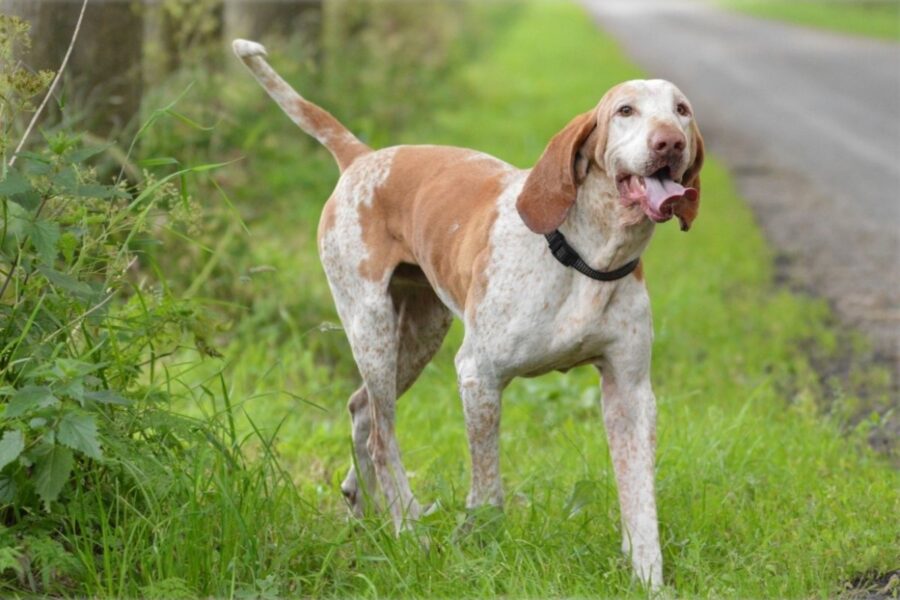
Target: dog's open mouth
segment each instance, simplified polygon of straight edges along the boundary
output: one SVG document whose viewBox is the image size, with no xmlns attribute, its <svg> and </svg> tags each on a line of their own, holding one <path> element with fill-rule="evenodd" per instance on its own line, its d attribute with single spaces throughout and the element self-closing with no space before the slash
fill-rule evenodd
<svg viewBox="0 0 900 600">
<path fill-rule="evenodd" d="M 639 204 L 644 213 L 655 222 L 665 222 L 674 216 L 680 203 L 696 201 L 699 194 L 696 189 L 683 186 L 672 178 L 669 167 L 664 167 L 646 177 L 632 174 L 624 174 L 617 177 L 617 185 L 622 202 L 627 206 Z"/>
</svg>

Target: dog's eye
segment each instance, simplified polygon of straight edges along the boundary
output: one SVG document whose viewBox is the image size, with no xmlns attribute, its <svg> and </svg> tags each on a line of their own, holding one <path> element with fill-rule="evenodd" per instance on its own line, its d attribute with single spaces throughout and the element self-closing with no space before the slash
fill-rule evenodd
<svg viewBox="0 0 900 600">
<path fill-rule="evenodd" d="M 678 103 L 676 107 L 676 111 L 678 115 L 686 117 L 690 115 L 690 111 L 685 103 Z"/>
<path fill-rule="evenodd" d="M 629 105 L 623 105 L 618 109 L 617 113 L 621 116 L 627 117 L 633 115 L 633 108 Z"/>
</svg>

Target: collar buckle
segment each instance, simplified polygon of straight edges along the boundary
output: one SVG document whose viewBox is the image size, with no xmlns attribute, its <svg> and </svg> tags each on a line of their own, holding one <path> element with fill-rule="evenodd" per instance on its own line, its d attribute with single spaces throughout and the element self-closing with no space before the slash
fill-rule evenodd
<svg viewBox="0 0 900 600">
<path fill-rule="evenodd" d="M 551 252 L 556 259 L 565 266 L 572 266 L 580 257 L 568 243 L 563 235 L 557 230 L 546 235 Z"/>
</svg>

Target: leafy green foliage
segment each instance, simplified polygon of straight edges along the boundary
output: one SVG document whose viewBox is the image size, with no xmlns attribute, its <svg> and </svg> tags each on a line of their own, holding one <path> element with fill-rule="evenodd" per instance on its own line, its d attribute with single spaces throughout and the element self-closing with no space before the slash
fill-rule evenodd
<svg viewBox="0 0 900 600">
<path fill-rule="evenodd" d="M 166 548 L 175 561 L 160 561 L 158 553 L 139 558 L 138 579 L 127 581 L 127 593 L 161 597 L 190 596 L 223 589 L 220 582 L 239 576 L 241 595 L 273 597 L 283 589 L 280 579 L 247 577 L 265 545 L 252 539 L 252 531 L 273 531 L 275 514 L 293 521 L 293 484 L 277 464 L 271 438 L 260 432 L 239 439 L 227 384 L 213 387 L 205 357 L 218 356 L 217 315 L 235 319 L 246 312 L 248 278 L 264 284 L 273 267 L 231 260 L 248 248 L 245 206 L 240 212 L 224 193 L 226 178 L 208 175 L 218 164 L 184 167 L 185 161 L 202 162 L 239 144 L 210 126 L 233 109 L 219 101 L 223 75 L 201 75 L 191 97 L 202 110 L 188 115 L 175 107 L 184 94 L 149 113 L 128 150 L 115 155 L 123 173 L 110 172 L 106 158 L 116 147 L 56 126 L 11 166 L 7 154 L 0 156 L 0 450 L 0 519 L 11 527 L 0 535 L 0 589 L 46 594 L 75 589 L 85 593 L 124 594 L 108 570 L 126 539 L 150 540 L 148 548 Z M 445 54 L 467 16 L 445 5 L 408 10 L 399 5 L 377 9 L 372 28 L 391 30 L 393 14 L 411 22 L 440 13 L 415 39 L 398 36 L 386 51 L 371 34 L 352 56 L 369 61 L 368 76 L 397 77 L 408 71 L 390 71 L 389 52 L 396 63 L 417 54 L 427 59 L 424 72 L 437 81 L 459 58 Z M 0 98 L 24 98 L 4 108 L 3 151 L 13 146 L 17 114 L 29 106 L 25 96 L 41 91 L 34 81 L 7 78 L 0 81 Z M 409 116 L 409 106 L 425 107 L 428 93 L 402 105 L 393 98 L 377 98 L 383 81 L 367 87 L 365 94 L 391 131 Z M 202 406 L 224 400 L 223 407 L 199 419 L 172 410 L 172 401 L 187 399 Z M 239 326 L 245 333 L 264 324 L 280 329 L 284 312 L 280 307 Z M 0 61 L 4 74 L 11 68 L 10 39 L 0 37 Z M 200 293 L 229 300 L 214 312 L 194 298 Z M 173 567 L 186 574 L 176 557 L 195 557 L 192 574 L 170 577 Z M 206 202 L 202 214 L 193 196 L 223 198 L 222 207 Z M 82 568 L 107 575 L 74 584 Z M 359 73 L 357 65 L 348 60 L 328 70 Z M 185 537 L 179 530 L 188 521 L 205 531 Z M 339 31 L 328 38 L 337 47 L 348 34 Z M 243 117 L 250 122 L 258 110 L 250 106 Z M 170 12 L 184 3 L 169 2 L 163 7 Z M 330 93 L 351 102 L 335 85 Z M 332 319 L 331 305 L 317 302 Z M 244 453 L 262 458 L 249 463 Z M 214 538 L 218 551 L 208 552 Z"/>
<path fill-rule="evenodd" d="M 13 528 L 1 536 L 0 571 L 11 572 L 31 593 L 49 593 L 59 589 L 83 562 L 61 538 L 61 520 L 83 496 L 82 486 L 91 479 L 99 483 L 94 492 L 102 497 L 135 487 L 135 480 L 161 482 L 162 475 L 193 461 L 191 452 L 223 447 L 220 430 L 171 412 L 169 390 L 160 388 L 154 374 L 166 356 L 194 342 L 204 356 L 217 352 L 205 339 L 209 322 L 195 301 L 177 298 L 165 284 L 151 251 L 159 232 L 185 229 L 194 206 L 188 187 L 188 176 L 207 172 L 218 165 L 183 166 L 164 161 L 158 164 L 161 173 L 147 171 L 134 183 L 98 169 L 91 161 L 105 150 L 106 146 L 86 146 L 79 135 L 57 128 L 35 150 L 19 153 L 14 165 L 5 151 L 13 146 L 17 113 L 30 107 L 29 98 L 40 91 L 46 75 L 16 75 L 10 49 L 13 44 L 27 42 L 27 26 L 0 15 L 0 107 L 5 117 L 0 133 L 0 401 L 0 521 Z M 94 518 L 80 525 L 83 535 L 100 522 Z M 128 504 L 139 508 L 146 501 L 134 496 Z M 157 463 L 169 463 L 167 469 L 154 468 Z"/>
<path fill-rule="evenodd" d="M 31 40 L 28 34 L 30 27 L 28 23 L 17 17 L 0 13 L 0 63 L 3 67 L 0 71 L 0 130 L 4 130 L 4 123 L 9 123 L 11 115 L 33 109 L 31 100 L 47 87 L 54 75 L 51 71 L 43 70 L 33 72 L 24 65 L 13 59 L 13 51 L 16 47 L 27 52 L 31 45 Z M 21 178 L 15 178 L 0 185 L 0 194 L 16 193 L 16 186 L 26 184 Z M 8 135 L 0 135 L 0 157 L 6 155 L 11 139 Z"/>
<path fill-rule="evenodd" d="M 193 306 L 164 293 L 149 293 L 146 270 L 153 267 L 139 246 L 161 222 L 171 227 L 171 206 L 183 202 L 182 194 L 168 182 L 185 170 L 156 179 L 150 175 L 137 186 L 98 183 L 94 169 L 76 160 L 91 156 L 96 149 L 79 147 L 76 138 L 56 134 L 44 152 L 23 155 L 4 180 L 3 212 L 0 262 L 4 267 L 0 310 L 5 322 L 0 334 L 0 377 L 8 401 L 2 409 L 3 427 L 23 434 L 26 447 L 7 464 L 4 475 L 16 483 L 19 508 L 24 507 L 32 489 L 47 509 L 58 499 L 67 482 L 92 460 L 103 460 L 102 437 L 125 434 L 121 441 L 131 439 L 131 432 L 120 432 L 110 425 L 135 410 L 127 398 L 144 393 L 138 388 L 141 365 L 157 349 L 177 345 L 196 320 Z M 134 279 L 138 273 L 144 283 L 135 286 Z"/>
<path fill-rule="evenodd" d="M 24 436 L 22 432 L 17 430 L 6 430 L 0 440 L 0 472 L 7 465 L 17 459 L 24 449 Z"/>
<path fill-rule="evenodd" d="M 102 453 L 98 437 L 97 426 L 93 415 L 72 411 L 64 414 L 59 422 L 56 437 L 58 442 L 92 459 L 102 459 Z"/>
<path fill-rule="evenodd" d="M 0 298 L 3 358 L 0 368 L 0 509 L 0 594 L 108 597 L 474 597 L 643 596 L 621 554 L 615 487 L 599 416 L 596 374 L 589 369 L 513 383 L 505 396 L 502 450 L 507 515 L 485 514 L 473 535 L 465 535 L 466 443 L 451 361 L 460 328 L 398 406 L 398 434 L 415 492 L 440 506 L 410 535 L 397 538 L 381 515 L 348 524 L 338 485 L 350 462 L 345 398 L 359 384 L 315 255 L 315 221 L 337 175 L 329 156 L 293 128 L 247 74 L 201 73 L 188 65 L 144 104 L 163 107 L 147 114 L 119 181 L 102 168 L 106 144 L 54 132 L 0 178 L 5 239 L 0 257 L 0 284 L 13 272 Z M 821 389 L 798 343 L 810 339 L 824 352 L 834 346 L 824 307 L 773 288 L 768 254 L 753 221 L 714 159 L 703 174 L 705 209 L 689 236 L 663 226 L 648 254 L 646 270 L 656 315 L 654 378 L 661 415 L 658 488 L 666 577 L 680 595 L 758 597 L 831 596 L 856 573 L 895 568 L 897 474 L 857 444 L 864 432 L 847 439 L 814 402 Z M 555 3 L 491 7 L 454 15 L 442 7 L 395 4 L 404 15 L 385 4 L 351 8 L 347 30 L 346 59 L 332 55 L 320 64 L 298 40 L 269 50 L 277 69 L 372 142 L 449 143 L 479 148 L 526 167 L 571 115 L 590 106 L 609 85 L 640 74 L 575 6 Z M 247 157 L 220 170 L 183 167 L 236 156 L 237 148 Z M 190 79 L 198 81 L 177 106 L 171 101 Z M 406 40 L 403 28 L 422 30 Z"/>
<path fill-rule="evenodd" d="M 45 436 L 32 453 L 35 465 L 33 482 L 38 495 L 47 506 L 56 500 L 63 487 L 68 480 L 71 473 L 74 462 L 73 454 L 69 449 L 54 443 L 52 436 Z"/>
<path fill-rule="evenodd" d="M 512 383 L 505 393 L 501 450 L 507 517 L 499 535 L 471 540 L 458 531 L 464 521 L 469 459 L 452 361 L 462 333 L 454 327 L 444 348 L 397 406 L 397 433 L 413 489 L 421 502 L 441 505 L 415 535 L 392 537 L 389 522 L 378 516 L 347 526 L 339 485 L 351 461 L 345 401 L 360 381 L 339 359 L 349 353 L 340 333 L 315 327 L 330 305 L 324 277 L 315 264 L 315 221 L 336 177 L 321 168 L 317 149 L 306 150 L 294 131 L 278 129 L 285 118 L 260 94 L 259 117 L 240 121 L 240 132 L 253 142 L 248 156 L 250 185 L 232 192 L 235 205 L 248 211 L 251 235 L 238 260 L 277 267 L 241 291 L 252 299 L 245 322 L 265 323 L 253 331 L 239 323 L 223 353 L 234 359 L 225 375 L 257 428 L 279 432 L 277 449 L 292 472 L 311 523 L 297 543 L 281 537 L 282 559 L 316 557 L 318 561 L 280 570 L 281 594 L 332 597 L 647 597 L 634 582 L 627 560 L 621 555 L 615 483 L 597 403 L 600 395 L 596 372 L 589 367 Z M 897 473 L 853 438 L 841 437 L 837 420 L 815 403 L 820 391 L 803 345 L 825 346 L 831 329 L 826 307 L 773 285 L 771 253 L 721 165 L 712 157 L 703 173 L 704 209 L 690 234 L 661 225 L 646 255 L 646 278 L 655 310 L 654 382 L 659 408 L 658 492 L 666 576 L 676 595 L 707 597 L 830 597 L 856 573 L 896 569 Z M 436 88 L 427 119 L 411 122 L 389 142 L 445 143 L 482 149 L 524 168 L 533 164 L 552 135 L 574 115 L 590 108 L 612 84 L 642 75 L 576 5 L 535 2 L 500 27 L 488 51 Z M 255 101 L 253 94 L 234 89 L 236 106 Z M 465 103 L 444 102 L 460 89 L 468 91 Z M 238 413 L 237 431 L 251 431 L 251 425 Z M 276 66 L 289 72 L 293 59 L 285 56 Z M 422 552 L 420 536 L 429 538 L 430 552 Z M 283 55 L 269 48 L 274 63 Z"/>
</svg>

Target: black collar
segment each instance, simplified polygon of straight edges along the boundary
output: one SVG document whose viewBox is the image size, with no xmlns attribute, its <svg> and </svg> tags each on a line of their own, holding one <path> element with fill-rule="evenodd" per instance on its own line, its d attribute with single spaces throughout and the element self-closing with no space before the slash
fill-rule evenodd
<svg viewBox="0 0 900 600">
<path fill-rule="evenodd" d="M 555 230 L 545 236 L 552 254 L 564 266 L 571 267 L 590 278 L 601 281 L 614 281 L 625 277 L 634 271 L 640 261 L 639 257 L 619 268 L 612 271 L 599 271 L 595 270 L 585 263 L 575 249 L 570 246 L 561 232 Z"/>
</svg>

